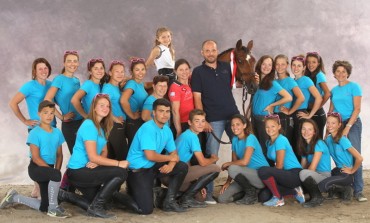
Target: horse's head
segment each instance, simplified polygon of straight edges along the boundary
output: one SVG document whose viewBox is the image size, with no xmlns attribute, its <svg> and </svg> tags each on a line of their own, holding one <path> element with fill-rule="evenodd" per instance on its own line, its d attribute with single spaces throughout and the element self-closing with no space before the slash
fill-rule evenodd
<svg viewBox="0 0 370 223">
<path fill-rule="evenodd" d="M 253 40 L 249 40 L 247 47 L 246 47 L 242 45 L 242 41 L 241 39 L 237 41 L 236 46 L 234 51 L 235 57 L 235 61 L 237 65 L 237 67 L 236 80 L 241 82 L 242 84 L 247 86 L 248 92 L 249 94 L 253 94 L 257 91 L 258 85 L 254 77 L 255 73 L 254 69 L 256 60 L 253 56 L 251 52 L 251 50 L 253 46 Z"/>
</svg>

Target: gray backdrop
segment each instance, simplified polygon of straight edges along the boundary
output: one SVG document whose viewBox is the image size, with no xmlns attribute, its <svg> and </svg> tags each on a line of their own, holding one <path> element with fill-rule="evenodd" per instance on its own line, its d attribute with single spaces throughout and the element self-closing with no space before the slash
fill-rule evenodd
<svg viewBox="0 0 370 223">
<path fill-rule="evenodd" d="M 365 115 L 369 113 L 368 85 L 369 81 L 366 77 L 369 51 L 370 23 L 370 3 L 366 0 L 347 1 L 343 0 L 312 1 L 306 0 L 272 0 L 264 1 L 252 0 L 236 1 L 226 0 L 209 1 L 195 0 L 181 1 L 159 0 L 139 0 L 135 1 L 121 0 L 76 0 L 72 1 L 62 0 L 0 0 L 0 63 L 3 79 L 0 83 L 1 116 L 0 123 L 0 150 L 0 184 L 13 183 L 30 183 L 27 173 L 28 157 L 27 159 L 28 148 L 25 144 L 27 133 L 26 128 L 12 113 L 7 104 L 22 84 L 31 79 L 31 62 L 38 57 L 46 57 L 53 67 L 51 79 L 61 70 L 63 51 L 68 50 L 79 50 L 81 63 L 77 76 L 83 81 L 87 78 L 86 63 L 92 57 L 101 57 L 108 61 L 118 59 L 126 61 L 131 56 L 147 57 L 153 45 L 156 29 L 161 26 L 168 26 L 173 32 L 173 41 L 176 51 L 176 58 L 187 58 L 194 67 L 201 63 L 200 46 L 205 39 L 216 39 L 221 51 L 234 46 L 237 40 L 241 38 L 246 44 L 250 39 L 254 40 L 253 54 L 257 58 L 265 54 L 276 55 L 281 53 L 292 56 L 309 51 L 318 51 L 324 59 L 330 88 L 336 84 L 331 71 L 331 66 L 336 59 L 345 59 L 350 61 L 354 67 L 351 79 L 362 84 L 364 94 L 362 108 L 362 114 L 364 127 L 363 136 L 363 150 L 365 168 L 370 166 L 368 146 L 370 136 L 368 132 L 369 120 Z M 146 79 L 151 79 L 155 72 L 152 67 Z M 240 105 L 239 91 L 235 92 Z M 21 103 L 22 109 L 25 113 L 25 104 Z M 64 159 L 68 159 L 67 153 Z"/>
</svg>

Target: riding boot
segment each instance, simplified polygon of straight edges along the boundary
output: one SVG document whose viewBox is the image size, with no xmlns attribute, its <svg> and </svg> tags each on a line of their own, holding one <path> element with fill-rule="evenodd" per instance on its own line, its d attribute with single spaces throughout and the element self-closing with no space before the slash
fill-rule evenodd
<svg viewBox="0 0 370 223">
<path fill-rule="evenodd" d="M 89 202 L 82 196 L 71 192 L 66 191 L 62 189 L 59 189 L 58 197 L 58 201 L 61 203 L 62 202 L 67 202 L 72 204 L 76 206 L 81 208 L 86 211 L 87 210 L 89 206 Z"/>
<path fill-rule="evenodd" d="M 351 202 L 352 198 L 352 187 L 350 185 L 346 186 L 337 185 L 333 185 L 333 189 L 334 193 L 338 193 L 343 201 L 344 202 Z"/>
<path fill-rule="evenodd" d="M 176 175 L 171 177 L 170 180 L 167 193 L 163 203 L 163 209 L 164 211 L 185 212 L 186 210 L 186 208 L 180 207 L 176 200 L 176 196 L 179 189 L 182 184 L 184 179 L 186 175 L 186 172 L 183 173 L 180 173 Z"/>
<path fill-rule="evenodd" d="M 256 203 L 258 199 L 257 195 L 257 191 L 255 187 L 252 186 L 246 177 L 241 174 L 238 174 L 234 179 L 243 189 L 245 193 L 244 197 L 241 199 L 235 202 L 237 204 L 243 204 L 250 205 Z"/>
<path fill-rule="evenodd" d="M 315 180 L 310 176 L 303 181 L 303 185 L 308 192 L 310 196 L 310 201 L 307 202 L 303 204 L 303 207 L 307 208 L 314 207 L 318 206 L 322 204 L 324 200 L 324 198 L 321 193 Z"/>
<path fill-rule="evenodd" d="M 216 178 L 218 177 L 219 173 L 220 172 L 213 172 L 206 175 L 200 177 L 197 181 L 190 185 L 190 186 L 181 197 L 181 206 L 184 207 L 197 208 L 206 207 L 206 203 L 195 200 L 194 197 L 196 194 L 198 192 Z"/>
<path fill-rule="evenodd" d="M 138 214 L 142 214 L 142 210 L 138 207 L 137 203 L 127 194 L 121 193 L 117 191 L 116 190 L 113 194 L 113 201 L 115 201 L 117 203 L 121 204 L 126 207 L 133 211 L 134 212 Z"/>
<path fill-rule="evenodd" d="M 114 192 L 118 190 L 118 189 L 122 184 L 124 182 L 122 178 L 116 177 L 115 177 L 104 185 L 100 190 L 95 197 L 93 201 L 88 208 L 87 212 L 90 215 L 103 218 L 110 218 L 115 216 L 111 214 L 107 214 L 104 208 L 105 204 L 111 199 Z"/>
</svg>

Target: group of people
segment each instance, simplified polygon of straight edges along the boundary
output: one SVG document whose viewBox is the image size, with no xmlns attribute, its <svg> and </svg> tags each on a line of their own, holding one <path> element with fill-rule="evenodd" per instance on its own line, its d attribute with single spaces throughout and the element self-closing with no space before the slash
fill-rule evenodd
<svg viewBox="0 0 370 223">
<path fill-rule="evenodd" d="M 353 67 L 346 61 L 336 61 L 333 66 L 333 73 L 339 84 L 330 91 L 327 85 L 323 61 L 319 53 L 313 52 L 293 57 L 290 61 L 294 79 L 288 73 L 289 58 L 284 55 L 263 56 L 257 61 L 255 79 L 260 85 L 252 100 L 252 115 L 250 120 L 239 114 L 230 86 L 232 78 L 230 64 L 218 61 L 217 43 L 212 40 L 203 41 L 201 53 L 205 61 L 191 72 L 190 64 L 184 59 L 175 60 L 171 31 L 166 28 L 159 28 L 156 33 L 155 44 L 147 60 L 140 58 L 130 58 L 131 79 L 125 76 L 125 64 L 120 60 L 111 61 L 107 75 L 104 59 L 94 58 L 87 63 L 89 78 L 82 86 L 75 74 L 79 66 L 79 55 L 77 51 L 65 51 L 64 56 L 64 69 L 51 82 L 47 80 L 51 73 L 51 66 L 45 58 L 38 58 L 32 64 L 32 80 L 23 85 L 10 102 L 10 107 L 19 120 L 28 126 L 29 134 L 27 142 L 30 148 L 29 176 L 36 183 L 30 198 L 10 189 L 0 204 L 0 209 L 17 202 L 56 217 L 65 218 L 71 215 L 58 204 L 62 202 L 68 202 L 86 210 L 89 215 L 105 218 L 113 217 L 107 211 L 107 206 L 123 207 L 139 214 L 151 214 L 155 206 L 165 211 L 183 212 L 190 208 L 197 208 L 216 203 L 213 194 L 213 182 L 221 170 L 228 170 L 228 178 L 222 187 L 217 201 L 221 203 L 234 202 L 247 205 L 261 202 L 266 206 L 284 206 L 284 196 L 294 196 L 304 207 L 313 207 L 321 204 L 324 199 L 321 193 L 329 191 L 329 197 L 339 196 L 347 202 L 354 196 L 358 201 L 366 201 L 363 191 L 361 144 L 361 123 L 360 114 L 362 91 L 358 84 L 348 80 Z M 220 138 L 225 131 L 232 142 L 232 160 L 219 167 L 216 163 L 220 146 Z M 63 158 L 61 145 L 66 142 L 71 156 L 64 175 L 60 171 Z M 154 63 L 159 74 L 153 78 L 153 82 L 144 82 L 147 68 Z M 20 111 L 19 105 L 25 99 L 27 104 L 29 119 Z M 322 106 L 330 99 L 329 113 L 325 113 Z M 55 117 L 62 121 L 61 132 L 56 126 Z M 337 166 L 331 170 L 330 156 Z M 308 192 L 311 201 L 306 202 L 304 192 Z M 120 191 L 126 181 L 126 191 Z"/>
</svg>

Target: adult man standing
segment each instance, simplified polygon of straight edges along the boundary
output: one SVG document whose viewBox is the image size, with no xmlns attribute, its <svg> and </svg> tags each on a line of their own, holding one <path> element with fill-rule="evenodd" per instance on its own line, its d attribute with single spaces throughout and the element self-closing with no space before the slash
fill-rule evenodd
<svg viewBox="0 0 370 223">
<path fill-rule="evenodd" d="M 232 134 L 230 124 L 231 117 L 235 114 L 239 114 L 231 89 L 231 71 L 230 64 L 218 61 L 217 60 L 218 51 L 217 48 L 217 43 L 213 40 L 207 40 L 203 42 L 201 53 L 204 58 L 203 64 L 197 67 L 193 70 L 191 81 L 191 86 L 193 91 L 195 108 L 205 110 L 207 123 L 204 131 L 208 132 L 206 146 L 206 153 L 210 155 L 214 154 L 218 157 L 220 142 L 211 134 L 211 130 L 219 140 L 222 136 L 223 132 L 225 131 L 231 140 Z M 207 187 L 207 194 L 206 203 L 211 204 L 215 204 L 216 202 L 212 197 L 213 187 L 213 183 Z"/>
<path fill-rule="evenodd" d="M 153 193 L 154 179 L 157 177 L 161 178 L 167 176 L 169 179 L 168 190 L 163 203 L 163 211 L 169 211 L 182 212 L 187 210 L 176 203 L 176 195 L 188 171 L 188 167 L 186 163 L 180 161 L 176 151 L 176 147 L 171 130 L 166 124 L 169 120 L 171 112 L 171 103 L 166 99 L 161 98 L 156 100 L 153 105 L 153 119 L 143 124 L 137 132 L 130 147 L 127 159 L 129 162 L 128 188 L 129 192 L 140 208 L 143 214 L 151 214 L 153 210 Z M 166 155 L 161 154 L 164 149 L 170 154 Z"/>
</svg>

